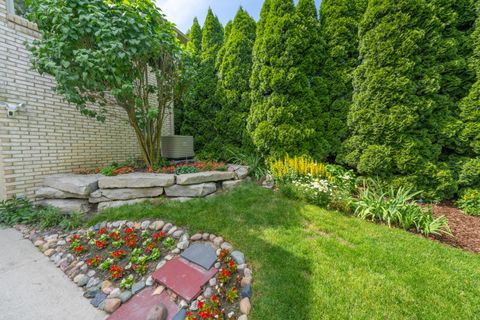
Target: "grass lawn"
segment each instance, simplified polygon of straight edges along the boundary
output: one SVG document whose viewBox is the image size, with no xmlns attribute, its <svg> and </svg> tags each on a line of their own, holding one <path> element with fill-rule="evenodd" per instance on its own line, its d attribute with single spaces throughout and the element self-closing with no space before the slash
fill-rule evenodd
<svg viewBox="0 0 480 320">
<path fill-rule="evenodd" d="M 254 296 L 252 300 L 253 308 L 250 319 L 423 319 L 480 319 L 480 256 L 443 245 L 403 231 L 367 222 L 335 212 L 288 199 L 280 194 L 252 185 L 246 185 L 228 194 L 204 200 L 200 199 L 185 203 L 170 202 L 160 206 L 140 205 L 109 210 L 95 217 L 91 224 L 103 220 L 161 218 L 189 228 L 191 233 L 203 231 L 222 235 L 238 249 L 244 252 L 254 271 Z"/>
</svg>

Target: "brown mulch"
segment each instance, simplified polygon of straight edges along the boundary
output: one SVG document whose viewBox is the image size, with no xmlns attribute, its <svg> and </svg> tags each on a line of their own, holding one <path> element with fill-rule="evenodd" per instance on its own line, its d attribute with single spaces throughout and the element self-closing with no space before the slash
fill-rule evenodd
<svg viewBox="0 0 480 320">
<path fill-rule="evenodd" d="M 444 216 L 448 219 L 449 225 L 454 237 L 445 235 L 434 237 L 438 240 L 449 245 L 460 248 L 477 253 L 480 253 L 480 217 L 468 216 L 460 210 L 448 204 L 440 204 L 433 207 L 435 217 L 436 216 Z"/>
</svg>

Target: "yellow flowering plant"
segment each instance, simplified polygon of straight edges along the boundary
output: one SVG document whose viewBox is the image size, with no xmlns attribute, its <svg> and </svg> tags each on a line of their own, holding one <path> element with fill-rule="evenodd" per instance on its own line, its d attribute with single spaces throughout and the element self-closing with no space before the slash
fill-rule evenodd
<svg viewBox="0 0 480 320">
<path fill-rule="evenodd" d="M 271 161 L 269 165 L 270 170 L 275 179 L 280 179 L 301 177 L 324 178 L 330 181 L 333 177 L 327 170 L 325 164 L 318 162 L 307 156 L 299 156 L 291 157 L 287 155 L 282 159 Z"/>
</svg>

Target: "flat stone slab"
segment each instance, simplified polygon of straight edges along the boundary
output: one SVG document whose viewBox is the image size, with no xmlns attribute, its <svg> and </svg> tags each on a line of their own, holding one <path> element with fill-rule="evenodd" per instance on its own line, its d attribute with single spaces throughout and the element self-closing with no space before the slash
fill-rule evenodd
<svg viewBox="0 0 480 320">
<path fill-rule="evenodd" d="M 44 200 L 40 200 L 34 203 L 37 205 L 46 207 L 50 206 L 51 207 L 57 208 L 60 212 L 64 213 L 68 213 L 79 212 L 84 213 L 89 212 L 91 208 L 90 204 L 88 200 L 76 199 L 46 199 Z"/>
<path fill-rule="evenodd" d="M 108 201 L 123 200 L 128 200 L 142 198 L 150 198 L 157 197 L 163 194 L 164 190 L 163 187 L 154 187 L 150 188 L 144 188 L 110 189 L 101 189 L 97 190 L 90 195 L 90 203 L 96 203 Z"/>
<path fill-rule="evenodd" d="M 232 180 L 230 181 L 223 181 L 222 184 L 222 189 L 226 191 L 232 190 L 233 189 L 237 187 L 243 183 L 245 182 L 242 180 Z"/>
<path fill-rule="evenodd" d="M 181 254 L 183 258 L 193 263 L 202 267 L 207 270 L 211 269 L 215 263 L 217 259 L 216 251 L 208 244 L 204 243 L 194 243 Z"/>
<path fill-rule="evenodd" d="M 174 185 L 170 187 L 165 188 L 165 194 L 169 197 L 203 197 L 210 194 L 215 193 L 217 189 L 215 183 L 199 183 L 201 184 L 189 185 Z"/>
<path fill-rule="evenodd" d="M 36 198 L 39 199 L 76 199 L 76 198 L 80 199 L 84 199 L 88 198 L 88 195 L 84 195 L 66 192 L 54 188 L 48 187 L 43 187 L 38 189 L 35 193 Z"/>
<path fill-rule="evenodd" d="M 52 188 L 66 192 L 83 196 L 88 198 L 90 193 L 98 189 L 98 182 L 101 175 L 96 174 L 94 175 L 86 175 L 64 174 L 58 174 L 45 177 L 43 186 Z"/>
<path fill-rule="evenodd" d="M 235 173 L 237 178 L 240 179 L 244 179 L 248 177 L 250 170 L 251 169 L 247 166 L 240 165 L 236 165 L 230 164 L 232 165 L 228 165 L 228 171 L 233 172 Z"/>
<path fill-rule="evenodd" d="M 175 175 L 171 174 L 140 173 L 132 173 L 110 177 L 102 176 L 98 182 L 99 188 L 104 189 L 136 188 L 168 187 L 175 183 Z"/>
<path fill-rule="evenodd" d="M 168 295 L 165 291 L 158 295 L 152 295 L 154 288 L 150 287 L 143 290 L 139 293 L 131 298 L 127 303 L 123 304 L 112 314 L 106 319 L 111 320 L 145 320 L 151 308 L 158 304 L 163 304 L 167 308 L 168 312 L 167 320 L 171 320 L 178 311 L 178 307 L 175 303 L 171 301 Z"/>
<path fill-rule="evenodd" d="M 200 294 L 203 286 L 217 273 L 217 269 L 213 268 L 208 271 L 180 257 L 174 259 L 169 261 L 152 274 L 153 279 L 158 282 L 164 285 L 190 303 L 194 299 Z"/>
<path fill-rule="evenodd" d="M 153 204 L 157 204 L 161 202 L 163 200 L 160 198 L 144 198 L 140 199 L 136 199 L 119 201 L 114 201 L 102 202 L 98 204 L 98 206 L 97 210 L 100 211 L 111 208 L 116 208 L 127 205 L 133 205 L 144 202 L 149 202 Z"/>
<path fill-rule="evenodd" d="M 213 171 L 206 171 L 208 172 L 203 172 L 187 174 L 177 175 L 176 178 L 176 183 L 179 185 L 187 185 L 198 184 L 208 182 L 214 182 L 227 180 L 231 180 L 235 178 L 235 172 Z"/>
</svg>

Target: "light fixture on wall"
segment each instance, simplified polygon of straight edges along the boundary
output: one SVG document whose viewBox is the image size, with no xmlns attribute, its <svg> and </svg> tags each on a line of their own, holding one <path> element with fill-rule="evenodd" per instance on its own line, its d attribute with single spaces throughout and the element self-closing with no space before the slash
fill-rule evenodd
<svg viewBox="0 0 480 320">
<path fill-rule="evenodd" d="M 12 118 L 16 116 L 16 115 L 19 111 L 23 111 L 25 109 L 26 105 L 25 103 L 21 103 L 17 104 L 11 103 L 0 102 L 0 106 L 4 106 L 7 112 L 7 117 Z"/>
</svg>

